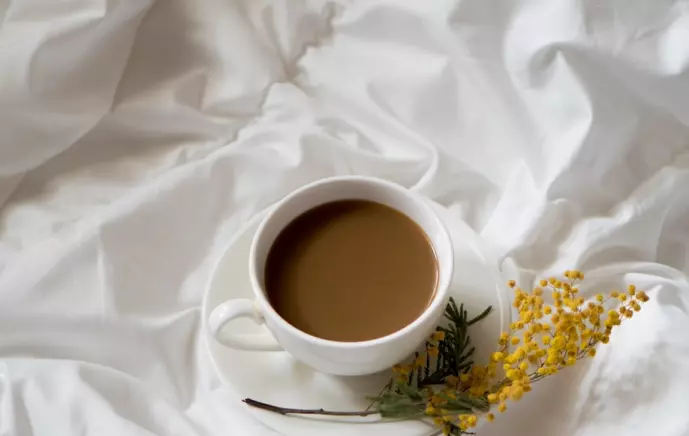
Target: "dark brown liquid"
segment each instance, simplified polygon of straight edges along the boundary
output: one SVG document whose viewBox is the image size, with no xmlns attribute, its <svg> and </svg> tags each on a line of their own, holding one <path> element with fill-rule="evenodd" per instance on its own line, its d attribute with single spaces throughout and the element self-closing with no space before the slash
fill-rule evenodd
<svg viewBox="0 0 689 436">
<path fill-rule="evenodd" d="M 437 282 L 437 264 L 434 251 L 423 230 L 407 216 L 389 207 L 373 202 L 357 200 L 343 200 L 324 204 L 308 211 L 295 219 L 279 234 L 270 250 L 265 267 L 265 284 L 270 303 L 285 320 L 297 328 L 311 335 L 334 341 L 364 341 L 388 335 L 408 325 L 421 315 L 433 298 Z"/>
</svg>

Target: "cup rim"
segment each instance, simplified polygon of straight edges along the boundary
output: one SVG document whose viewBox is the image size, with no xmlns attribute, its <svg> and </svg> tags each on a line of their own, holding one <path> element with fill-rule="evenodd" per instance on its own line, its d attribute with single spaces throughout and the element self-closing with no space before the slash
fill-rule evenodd
<svg viewBox="0 0 689 436">
<path fill-rule="evenodd" d="M 432 208 L 430 204 L 417 193 L 401 186 L 383 179 L 367 176 L 350 175 L 330 177 L 314 181 L 294 190 L 273 206 L 262 220 L 252 240 L 249 256 L 249 277 L 253 293 L 259 304 L 264 317 L 269 313 L 279 324 L 281 328 L 306 341 L 318 346 L 332 347 L 345 349 L 366 348 L 389 342 L 404 336 L 424 324 L 429 317 L 436 311 L 439 305 L 444 305 L 454 271 L 454 252 L 449 231 L 438 215 Z M 258 242 L 266 227 L 269 222 L 287 202 L 312 190 L 327 184 L 348 181 L 356 181 L 374 184 L 385 189 L 390 189 L 409 197 L 433 219 L 436 227 L 441 234 L 441 238 L 449 244 L 449 259 L 443 259 L 443 268 L 449 269 L 447 282 L 442 286 L 439 280 L 433 299 L 421 314 L 413 321 L 402 328 L 384 336 L 363 341 L 355 341 L 349 342 L 329 340 L 312 335 L 301 330 L 289 323 L 272 307 L 265 294 L 257 276 L 255 255 Z M 441 262 L 438 258 L 439 267 Z"/>
</svg>

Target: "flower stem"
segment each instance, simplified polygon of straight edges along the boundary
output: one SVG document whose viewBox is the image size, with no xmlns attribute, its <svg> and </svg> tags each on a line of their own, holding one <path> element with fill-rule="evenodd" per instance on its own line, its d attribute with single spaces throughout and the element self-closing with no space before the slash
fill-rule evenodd
<svg viewBox="0 0 689 436">
<path fill-rule="evenodd" d="M 253 407 L 283 415 L 291 414 L 312 415 L 346 416 L 359 416 L 363 417 L 380 413 L 376 410 L 348 411 L 330 411 L 322 409 L 307 409 L 289 408 L 281 407 L 265 403 L 248 398 L 241 400 L 248 405 Z"/>
</svg>

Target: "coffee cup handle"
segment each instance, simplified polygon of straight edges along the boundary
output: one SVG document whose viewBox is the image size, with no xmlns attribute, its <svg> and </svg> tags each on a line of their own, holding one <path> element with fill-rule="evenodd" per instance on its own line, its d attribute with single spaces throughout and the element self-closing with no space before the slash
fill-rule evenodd
<svg viewBox="0 0 689 436">
<path fill-rule="evenodd" d="M 211 313 L 208 319 L 208 326 L 211 334 L 215 340 L 224 345 L 238 350 L 259 351 L 282 351 L 281 347 L 270 333 L 256 334 L 233 334 L 223 332 L 223 327 L 231 321 L 240 318 L 250 318 L 259 325 L 264 323 L 264 319 L 259 309 L 253 300 L 248 299 L 233 299 L 225 302 L 216 307 Z"/>
</svg>

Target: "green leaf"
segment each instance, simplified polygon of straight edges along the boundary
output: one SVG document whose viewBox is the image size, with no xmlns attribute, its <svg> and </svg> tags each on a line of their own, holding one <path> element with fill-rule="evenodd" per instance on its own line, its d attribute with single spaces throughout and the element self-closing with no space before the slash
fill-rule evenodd
<svg viewBox="0 0 689 436">
<path fill-rule="evenodd" d="M 391 380 L 378 397 L 371 397 L 372 405 L 384 418 L 413 419 L 424 417 L 427 403 L 426 394 L 423 389 L 430 388 L 445 401 L 441 408 L 457 413 L 473 413 L 487 410 L 489 405 L 485 398 L 475 398 L 464 392 L 453 392 L 453 398 L 440 391 L 445 385 L 447 378 L 451 376 L 457 377 L 469 371 L 474 363 L 472 357 L 475 350 L 471 343 L 468 331 L 469 326 L 485 318 L 493 308 L 489 307 L 480 314 L 470 320 L 463 304 L 458 306 L 454 299 L 450 298 L 445 310 L 444 317 L 449 324 L 438 326 L 436 330 L 445 333 L 445 338 L 437 344 L 426 342 L 426 349 L 437 345 L 438 353 L 437 358 L 430 358 L 428 354 L 424 367 L 419 368 L 412 364 L 412 370 L 404 383 Z M 466 434 L 453 425 L 451 434 Z"/>
</svg>

